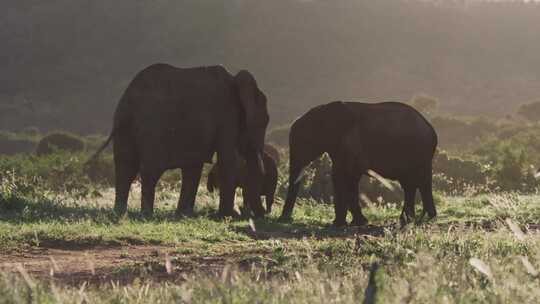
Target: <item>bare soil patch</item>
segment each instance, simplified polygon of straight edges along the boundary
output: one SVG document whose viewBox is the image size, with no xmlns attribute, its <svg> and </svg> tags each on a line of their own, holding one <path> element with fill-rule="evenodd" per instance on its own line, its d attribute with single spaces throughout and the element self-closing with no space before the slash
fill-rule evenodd
<svg viewBox="0 0 540 304">
<path fill-rule="evenodd" d="M 57 283 L 77 286 L 86 282 L 92 285 L 98 285 L 113 282 L 121 284 L 129 284 L 136 278 L 149 279 L 155 281 L 176 281 L 185 279 L 185 275 L 196 271 L 201 272 L 219 272 L 226 264 L 231 263 L 231 257 L 225 256 L 216 256 L 208 257 L 177 253 L 174 247 L 170 246 L 135 245 L 127 246 L 98 246 L 91 248 L 34 248 L 12 253 L 0 255 L 0 271 L 14 273 L 26 272 L 31 277 L 40 280 L 51 281 Z M 172 264 L 168 272 L 166 266 L 167 260 Z"/>
</svg>

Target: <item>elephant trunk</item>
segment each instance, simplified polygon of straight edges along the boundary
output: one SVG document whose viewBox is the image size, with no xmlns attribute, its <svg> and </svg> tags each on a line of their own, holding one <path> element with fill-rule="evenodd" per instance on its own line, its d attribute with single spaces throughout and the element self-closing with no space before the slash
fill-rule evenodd
<svg viewBox="0 0 540 304">
<path fill-rule="evenodd" d="M 292 213 L 298 193 L 300 186 L 301 174 L 304 168 L 295 163 L 291 162 L 290 164 L 289 181 L 288 190 L 285 204 L 282 211 L 281 219 L 284 220 L 292 218 Z"/>
<path fill-rule="evenodd" d="M 287 195 L 280 219 L 283 220 L 288 220 L 292 218 L 292 214 L 299 190 L 301 186 L 305 168 L 311 162 L 322 155 L 324 151 L 319 147 L 311 143 L 307 145 L 306 141 L 302 141 L 300 136 L 294 132 L 292 127 L 289 142 L 290 142 L 289 157 L 289 182 Z"/>
</svg>

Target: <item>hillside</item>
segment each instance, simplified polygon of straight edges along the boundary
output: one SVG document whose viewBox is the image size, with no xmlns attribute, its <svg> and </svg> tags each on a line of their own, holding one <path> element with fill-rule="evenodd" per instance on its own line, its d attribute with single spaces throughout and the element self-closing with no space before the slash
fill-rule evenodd
<svg viewBox="0 0 540 304">
<path fill-rule="evenodd" d="M 269 98 L 273 125 L 282 124 L 301 114 L 311 106 L 332 100 L 406 100 L 419 92 L 440 98 L 442 110 L 455 114 L 500 116 L 514 112 L 518 104 L 540 98 L 540 42 L 536 34 L 540 18 L 540 5 L 533 3 L 516 2 L 508 3 L 441 4 L 441 2 L 388 0 L 377 1 L 359 0 L 325 1 L 320 0 L 234 1 L 191 0 L 185 1 L 157 0 L 153 1 L 53 0 L 45 2 L 34 0 L 6 0 L 0 10 L 0 67 L 0 129 L 14 130 L 32 125 L 44 130 L 61 128 L 83 133 L 108 132 L 115 104 L 135 72 L 154 62 L 166 62 L 179 66 L 223 64 L 233 71 L 243 68 L 253 71 Z"/>
</svg>

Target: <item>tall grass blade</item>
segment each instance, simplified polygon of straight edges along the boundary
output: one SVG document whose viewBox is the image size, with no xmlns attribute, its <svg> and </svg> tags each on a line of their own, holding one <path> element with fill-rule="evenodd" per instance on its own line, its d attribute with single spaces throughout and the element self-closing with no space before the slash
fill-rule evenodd
<svg viewBox="0 0 540 304">
<path fill-rule="evenodd" d="M 510 218 L 506 218 L 505 222 L 506 222 L 509 227 L 514 234 L 516 238 L 520 241 L 524 241 L 525 239 L 525 235 L 518 225 L 513 222 Z"/>
<path fill-rule="evenodd" d="M 486 276 L 489 280 L 493 280 L 493 275 L 491 270 L 489 266 L 481 260 L 477 258 L 472 258 L 469 260 L 469 264 L 475 268 L 480 272 Z"/>
</svg>

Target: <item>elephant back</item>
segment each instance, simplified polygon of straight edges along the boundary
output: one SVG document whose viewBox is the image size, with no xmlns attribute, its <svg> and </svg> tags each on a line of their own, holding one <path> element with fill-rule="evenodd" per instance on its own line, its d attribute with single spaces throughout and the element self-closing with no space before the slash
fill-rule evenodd
<svg viewBox="0 0 540 304">
<path fill-rule="evenodd" d="M 136 76 L 124 94 L 122 110 L 130 114 L 117 116 L 129 117 L 131 133 L 140 153 L 141 166 L 167 168 L 172 168 L 204 162 L 211 162 L 212 156 L 216 149 L 217 138 L 221 132 L 227 132 L 232 138 L 237 137 L 240 111 L 236 99 L 232 77 L 223 67 L 204 67 L 183 69 L 164 64 L 156 64 L 145 69 Z"/>
</svg>

